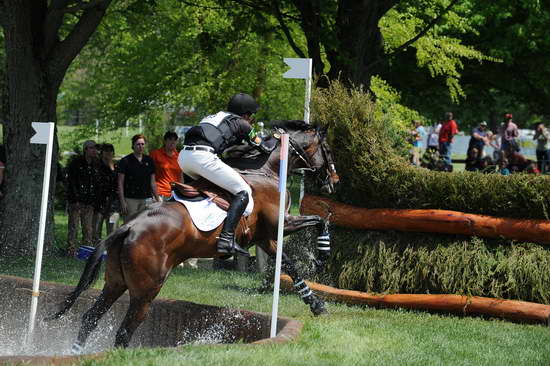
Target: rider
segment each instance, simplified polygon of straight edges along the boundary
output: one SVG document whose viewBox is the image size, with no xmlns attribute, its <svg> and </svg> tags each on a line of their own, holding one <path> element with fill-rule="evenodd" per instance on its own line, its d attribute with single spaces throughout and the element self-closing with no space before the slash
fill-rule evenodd
<svg viewBox="0 0 550 366">
<path fill-rule="evenodd" d="M 202 177 L 235 195 L 227 212 L 227 217 L 217 243 L 217 252 L 223 254 L 233 254 L 238 253 L 249 257 L 249 252 L 239 246 L 235 238 L 235 229 L 243 213 L 250 214 L 253 209 L 253 201 L 251 188 L 235 170 L 227 165 L 218 157 L 229 147 L 240 144 L 242 140 L 246 140 L 266 153 L 271 152 L 272 148 L 265 145 L 251 124 L 252 116 L 258 111 L 259 106 L 252 96 L 242 93 L 232 96 L 228 104 L 227 111 L 221 111 L 216 114 L 207 116 L 200 121 L 199 125 L 193 127 L 185 133 L 184 146 L 180 153 L 178 160 L 181 169 L 189 176 L 194 179 Z"/>
</svg>

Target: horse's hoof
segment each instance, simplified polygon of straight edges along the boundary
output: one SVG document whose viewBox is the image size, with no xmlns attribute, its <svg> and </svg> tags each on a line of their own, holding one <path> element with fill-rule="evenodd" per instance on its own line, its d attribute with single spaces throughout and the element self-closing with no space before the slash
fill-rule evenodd
<svg viewBox="0 0 550 366">
<path fill-rule="evenodd" d="M 320 316 L 327 315 L 329 314 L 324 304 L 316 304 L 315 306 L 311 306 L 311 308 L 310 308 L 314 316 Z"/>
<path fill-rule="evenodd" d="M 82 354 L 83 347 L 76 343 L 74 343 L 71 348 L 70 354 L 74 356 Z"/>
</svg>

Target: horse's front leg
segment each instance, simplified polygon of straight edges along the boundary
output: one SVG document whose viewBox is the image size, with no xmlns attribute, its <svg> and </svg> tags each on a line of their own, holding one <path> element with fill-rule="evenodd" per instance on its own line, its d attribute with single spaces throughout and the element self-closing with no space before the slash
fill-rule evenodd
<svg viewBox="0 0 550 366">
<path fill-rule="evenodd" d="M 315 263 L 317 272 L 322 271 L 326 262 L 330 256 L 330 249 L 331 251 L 330 243 L 329 220 L 316 215 L 300 216 L 296 216 L 286 215 L 285 218 L 284 235 L 291 234 L 311 226 L 316 226 L 318 231 L 317 244 L 317 248 L 318 254 Z"/>
<path fill-rule="evenodd" d="M 294 283 L 294 288 L 302 299 L 305 304 L 309 305 L 311 311 L 315 316 L 326 314 L 328 313 L 326 309 L 325 304 L 323 300 L 316 296 L 303 279 L 298 273 L 293 262 L 287 255 L 283 253 L 282 262 L 282 267 L 284 271 L 291 277 Z"/>
<path fill-rule="evenodd" d="M 283 252 L 282 255 L 282 270 L 291 277 L 294 283 L 294 287 L 300 297 L 301 297 L 305 304 L 309 305 L 310 309 L 314 315 L 318 316 L 327 313 L 324 301 L 315 295 L 299 274 L 293 261 Z M 263 248 L 272 258 L 275 258 L 277 245 L 276 240 L 269 240 L 267 247 Z"/>
</svg>

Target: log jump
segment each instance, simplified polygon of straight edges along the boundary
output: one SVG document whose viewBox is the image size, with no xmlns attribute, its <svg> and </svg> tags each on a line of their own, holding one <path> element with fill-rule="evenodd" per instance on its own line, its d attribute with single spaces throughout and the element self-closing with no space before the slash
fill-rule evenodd
<svg viewBox="0 0 550 366">
<path fill-rule="evenodd" d="M 438 311 L 466 315 L 483 315 L 502 318 L 520 322 L 537 322 L 549 325 L 550 317 L 550 305 L 546 305 L 529 302 L 481 297 L 444 294 L 440 295 L 420 294 L 399 294 L 377 295 L 356 291 L 339 289 L 317 283 L 306 281 L 311 290 L 326 300 L 349 304 L 362 304 L 376 307 L 413 309 Z M 289 275 L 281 275 L 281 287 L 292 291 L 293 283 Z"/>
<path fill-rule="evenodd" d="M 490 216 L 464 213 L 456 211 L 429 209 L 368 209 L 340 203 L 323 197 L 312 195 L 305 195 L 300 206 L 301 213 L 305 215 L 318 215 L 324 217 L 329 213 L 333 213 L 330 218 L 332 224 L 339 226 L 356 229 L 375 230 L 394 230 L 410 232 L 420 232 L 458 234 L 491 238 L 501 238 L 545 244 L 550 244 L 550 220 L 518 219 L 494 217 Z"/>
</svg>

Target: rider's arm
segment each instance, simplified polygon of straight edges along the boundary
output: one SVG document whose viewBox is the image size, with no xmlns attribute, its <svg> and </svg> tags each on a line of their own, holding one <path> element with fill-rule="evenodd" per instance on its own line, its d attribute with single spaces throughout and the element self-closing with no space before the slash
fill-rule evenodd
<svg viewBox="0 0 550 366">
<path fill-rule="evenodd" d="M 265 143 L 264 139 L 261 138 L 258 134 L 254 127 L 250 126 L 250 129 L 247 136 L 247 140 L 248 140 L 250 144 L 256 147 L 261 151 L 266 154 L 268 154 L 272 152 L 276 146 L 276 144 L 274 144 L 270 145 Z"/>
</svg>

